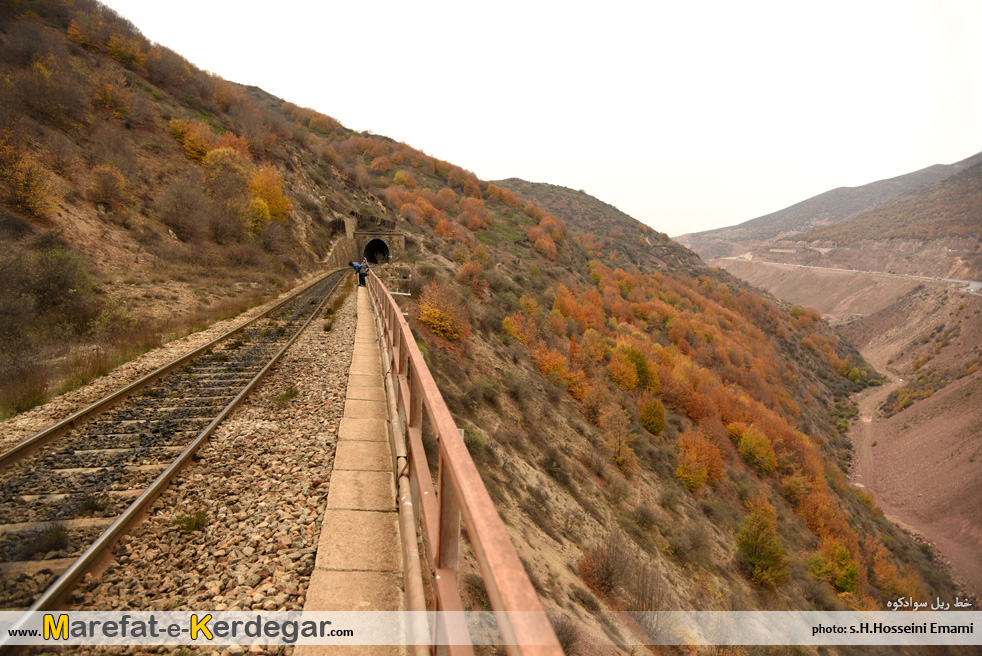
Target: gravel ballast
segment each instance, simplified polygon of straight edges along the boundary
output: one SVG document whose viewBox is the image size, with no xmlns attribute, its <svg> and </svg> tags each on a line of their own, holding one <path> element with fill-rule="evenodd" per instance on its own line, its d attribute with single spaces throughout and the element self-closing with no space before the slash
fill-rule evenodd
<svg viewBox="0 0 982 656">
<path fill-rule="evenodd" d="M 316 552 L 321 520 L 326 504 L 338 430 L 343 411 L 355 329 L 355 294 L 351 294 L 335 315 L 332 329 L 325 332 L 323 316 L 314 320 L 255 391 L 198 452 L 196 462 L 183 471 L 153 505 L 148 518 L 115 546 L 114 559 L 100 577 L 89 577 L 78 586 L 70 601 L 76 610 L 302 610 Z M 174 648 L 124 648 L 121 653 L 171 653 Z M 204 513 L 204 526 L 198 530 L 187 529 L 197 513 Z M 240 648 L 220 647 L 217 653 L 243 653 Z M 267 653 L 283 653 L 289 649 L 262 649 Z"/>
</svg>

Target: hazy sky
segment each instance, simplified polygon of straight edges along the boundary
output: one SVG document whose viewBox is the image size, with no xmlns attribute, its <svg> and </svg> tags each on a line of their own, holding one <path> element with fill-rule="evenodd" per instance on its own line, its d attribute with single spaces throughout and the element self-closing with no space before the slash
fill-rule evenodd
<svg viewBox="0 0 982 656">
<path fill-rule="evenodd" d="M 776 210 L 835 187 L 859 185 L 938 163 L 952 163 L 982 150 L 982 0 L 779 0 L 547 2 L 364 2 L 184 0 L 110 0 L 106 3 L 134 22 L 147 37 L 177 51 L 202 68 L 335 117 L 349 128 L 383 134 L 469 169 L 485 180 L 513 177 L 582 189 L 669 235 L 730 225 Z"/>
</svg>

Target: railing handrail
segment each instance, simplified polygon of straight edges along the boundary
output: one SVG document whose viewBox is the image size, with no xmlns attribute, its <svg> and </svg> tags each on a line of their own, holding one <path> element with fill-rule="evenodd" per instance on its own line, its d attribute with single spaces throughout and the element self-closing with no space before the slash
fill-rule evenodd
<svg viewBox="0 0 982 656">
<path fill-rule="evenodd" d="M 425 551 L 430 572 L 435 574 L 434 589 L 437 610 L 463 610 L 457 583 L 457 544 L 461 517 L 466 527 L 477 562 L 508 653 L 522 656 L 559 655 L 563 653 L 515 548 L 418 347 L 400 308 L 376 275 L 371 271 L 367 285 L 382 329 L 382 341 L 387 348 L 386 363 L 390 363 L 397 399 L 399 434 L 409 443 L 403 457 L 395 449 L 396 459 L 407 457 L 406 463 L 397 463 L 396 477 L 408 476 L 413 491 L 412 510 L 428 547 Z M 421 428 L 423 411 L 427 416 L 439 442 L 439 468 L 437 488 L 433 489 L 430 471 L 422 449 Z M 453 585 L 440 577 L 451 572 Z"/>
</svg>

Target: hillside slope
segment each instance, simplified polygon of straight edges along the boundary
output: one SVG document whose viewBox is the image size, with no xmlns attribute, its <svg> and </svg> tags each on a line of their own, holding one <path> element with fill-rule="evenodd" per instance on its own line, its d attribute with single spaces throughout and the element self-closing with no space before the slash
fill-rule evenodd
<svg viewBox="0 0 982 656">
<path fill-rule="evenodd" d="M 978 163 L 982 157 L 981 153 L 951 165 L 935 165 L 910 173 L 856 187 L 842 187 L 828 191 L 767 215 L 755 218 L 734 226 L 680 236 L 678 241 L 693 249 L 706 259 L 739 255 L 764 242 L 797 241 L 799 236 L 821 230 L 825 226 L 831 226 L 911 195 L 925 188 L 945 180 Z M 879 239 L 878 235 L 870 234 L 866 239 Z"/>
<path fill-rule="evenodd" d="M 81 115 L 45 114 L 24 95 L 8 117 L 11 171 L 33 170 L 57 209 L 24 205 L 11 175 L 4 179 L 6 213 L 23 235 L 6 239 L 25 254 L 4 264 L 14 272 L 38 254 L 67 253 L 69 247 L 39 240 L 45 231 L 92 224 L 127 247 L 100 250 L 99 239 L 79 240 L 74 251 L 103 288 L 116 286 L 111 273 L 144 264 L 166 284 L 183 270 L 203 291 L 222 286 L 213 258 L 233 258 L 230 269 L 293 275 L 314 269 L 330 236 L 328 222 L 351 212 L 389 222 L 405 236 L 406 251 L 378 272 L 411 274 L 401 299 L 426 357 L 544 604 L 569 619 L 580 653 L 604 653 L 606 643 L 645 632 L 640 622 L 602 619 L 600 610 L 881 608 L 898 596 L 953 598 L 956 588 L 944 570 L 879 512 L 873 499 L 848 485 L 849 441 L 844 437 L 857 410 L 848 395 L 880 382 L 876 372 L 815 313 L 768 297 L 595 198 L 559 187 L 510 181 L 489 183 L 460 167 L 383 136 L 351 132 L 326 115 L 205 75 L 94 3 L 48 1 L 3 14 L 4 48 L 26 43 L 52 44 L 9 66 L 9 76 L 34 76 L 38 63 L 83 86 L 91 100 L 101 87 L 87 76 L 115 72 L 121 81 L 107 86 L 149 117 L 133 124 L 93 100 Z M 171 200 L 222 209 L 223 224 L 192 224 L 183 236 L 162 201 L 178 175 L 190 181 Z M 109 155 L 89 162 L 85 143 L 101 125 L 120 133 L 139 165 L 127 176 Z M 475 609 L 485 602 L 465 541 L 461 564 L 466 597 Z M 89 190 L 103 188 L 92 172 L 102 166 L 111 188 L 128 192 L 116 206 Z M 118 316 L 107 314 L 64 338 L 81 339 L 91 324 L 115 327 Z M 59 147 L 69 150 L 70 175 L 57 171 Z M 131 309 L 141 313 L 155 301 L 135 297 Z M 71 308 L 55 298 L 49 311 L 62 316 Z"/>
<path fill-rule="evenodd" d="M 928 241 L 950 238 L 978 237 L 982 230 L 982 162 L 976 162 L 949 176 L 939 183 L 923 188 L 900 199 L 881 204 L 877 207 L 830 226 L 805 233 L 801 237 L 805 242 L 832 241 L 844 244 L 853 244 L 866 240 L 898 239 Z"/>
<path fill-rule="evenodd" d="M 8 2 L 0 6 L 0 215 L 0 268 L 5 284 L 0 297 L 0 417 L 29 407 L 63 386 L 76 384 L 171 336 L 241 310 L 315 270 L 338 229 L 339 220 L 377 202 L 310 147 L 314 136 L 281 112 L 282 101 L 205 73 L 172 51 L 148 42 L 130 23 L 96 2 Z"/>
</svg>

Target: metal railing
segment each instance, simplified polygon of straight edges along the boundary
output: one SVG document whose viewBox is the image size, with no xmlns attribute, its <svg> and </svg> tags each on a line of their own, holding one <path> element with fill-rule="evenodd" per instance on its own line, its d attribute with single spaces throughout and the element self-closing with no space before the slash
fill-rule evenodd
<svg viewBox="0 0 982 656">
<path fill-rule="evenodd" d="M 369 274 L 368 291 L 373 302 L 383 354 L 391 433 L 390 437 L 397 481 L 403 549 L 407 610 L 463 611 L 463 604 L 458 589 L 457 568 L 461 520 L 465 526 L 508 654 L 515 656 L 562 656 L 563 652 L 509 536 L 400 309 L 374 272 Z M 422 440 L 424 415 L 439 444 L 437 482 L 435 488 Z M 434 608 L 426 608 L 416 531 L 422 536 L 424 557 L 431 576 Z M 434 648 L 434 654 L 473 655 L 470 645 L 449 645 Z M 450 627 L 441 625 L 438 612 L 433 642 L 445 640 Z M 415 653 L 431 653 L 428 647 Z"/>
</svg>

